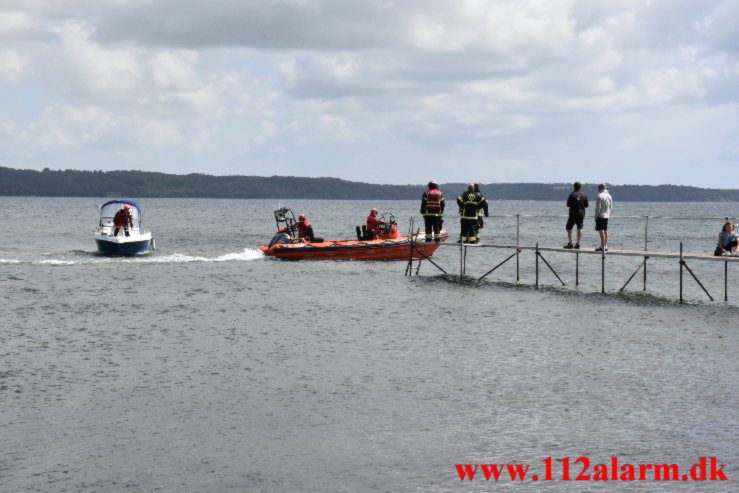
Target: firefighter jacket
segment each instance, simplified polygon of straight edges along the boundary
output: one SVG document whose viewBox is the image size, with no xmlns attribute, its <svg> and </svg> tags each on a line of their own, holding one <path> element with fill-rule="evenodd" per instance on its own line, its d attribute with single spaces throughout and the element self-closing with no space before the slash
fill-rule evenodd
<svg viewBox="0 0 739 493">
<path fill-rule="evenodd" d="M 485 200 L 479 192 L 465 192 L 457 198 L 457 202 L 460 212 L 461 219 L 472 219 L 476 220 L 478 217 L 478 212 L 482 207 L 483 200 Z"/>
<path fill-rule="evenodd" d="M 445 204 L 443 195 L 439 189 L 431 189 L 423 193 L 421 207 L 421 214 L 425 216 L 442 216 L 443 214 Z"/>
<path fill-rule="evenodd" d="M 478 217 L 482 217 L 484 215 L 486 218 L 489 215 L 488 204 L 485 197 L 480 193 L 478 192 L 480 196 L 482 201 L 481 202 L 478 211 Z"/>
</svg>

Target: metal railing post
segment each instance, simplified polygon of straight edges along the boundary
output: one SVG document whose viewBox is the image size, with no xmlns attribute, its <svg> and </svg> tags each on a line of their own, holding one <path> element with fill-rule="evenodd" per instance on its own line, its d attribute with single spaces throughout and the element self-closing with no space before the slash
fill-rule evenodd
<svg viewBox="0 0 739 493">
<path fill-rule="evenodd" d="M 516 216 L 516 246 L 518 247 L 520 244 L 520 228 L 519 230 L 520 222 L 520 216 L 518 213 Z M 519 258 L 520 250 L 517 249 L 516 260 L 516 278 L 517 282 L 520 280 Z"/>
</svg>

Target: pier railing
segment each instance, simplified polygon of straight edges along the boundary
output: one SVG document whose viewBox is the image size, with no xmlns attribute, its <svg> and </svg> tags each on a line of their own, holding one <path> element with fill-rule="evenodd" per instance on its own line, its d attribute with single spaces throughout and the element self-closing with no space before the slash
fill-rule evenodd
<svg viewBox="0 0 739 493">
<path fill-rule="evenodd" d="M 494 215 L 488 216 L 493 218 L 516 217 L 516 244 L 481 243 L 475 244 L 443 242 L 439 246 L 447 248 L 457 248 L 459 252 L 459 277 L 466 276 L 467 258 L 468 249 L 505 249 L 513 252 L 508 256 L 476 280 L 481 281 L 512 259 L 516 261 L 516 281 L 520 283 L 520 254 L 525 251 L 532 251 L 535 256 L 535 286 L 539 288 L 540 262 L 552 272 L 562 286 L 567 285 L 541 252 L 555 252 L 575 255 L 575 287 L 580 285 L 579 255 L 598 255 L 601 260 L 601 292 L 605 294 L 606 260 L 608 256 L 641 257 L 642 261 L 625 282 L 618 292 L 623 292 L 639 271 L 643 272 L 643 291 L 647 291 L 647 268 L 649 258 L 670 258 L 677 259 L 679 264 L 679 302 L 684 303 L 684 272 L 688 273 L 700 287 L 710 300 L 714 302 L 714 298 L 692 269 L 688 265 L 687 261 L 724 262 L 724 301 L 728 302 L 728 263 L 739 262 L 739 257 L 729 256 L 718 256 L 696 253 L 684 253 L 681 240 L 677 252 L 649 251 L 649 219 L 688 221 L 727 221 L 729 217 L 684 217 L 662 216 L 610 216 L 621 219 L 644 219 L 644 250 L 620 250 L 596 251 L 592 249 L 568 249 L 561 247 L 533 245 L 522 245 L 520 232 L 521 218 L 562 218 L 568 216 L 558 215 L 532 215 L 517 214 L 513 215 Z M 417 236 L 411 235 L 410 253 L 405 275 L 413 275 L 415 261 L 415 275 L 419 275 L 421 261 L 426 260 L 442 272 L 449 275 L 440 265 L 417 249 Z M 411 218 L 411 232 L 420 232 L 414 226 L 414 220 Z"/>
</svg>

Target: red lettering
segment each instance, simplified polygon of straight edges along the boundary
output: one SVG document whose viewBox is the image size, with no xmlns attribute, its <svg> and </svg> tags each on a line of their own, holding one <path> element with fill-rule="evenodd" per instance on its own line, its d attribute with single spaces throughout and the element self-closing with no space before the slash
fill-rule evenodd
<svg viewBox="0 0 739 493">
<path fill-rule="evenodd" d="M 489 465 L 481 464 L 480 467 L 482 468 L 485 478 L 489 481 L 492 475 L 495 481 L 499 481 L 500 474 L 504 466 L 500 466 L 493 464 Z"/>
<path fill-rule="evenodd" d="M 461 481 L 464 481 L 466 475 L 470 481 L 472 481 L 478 468 L 478 465 L 474 465 L 474 470 L 471 465 L 465 464 L 467 465 L 456 465 L 457 470 Z"/>
<path fill-rule="evenodd" d="M 620 477 L 620 481 L 635 481 L 635 467 L 631 464 L 627 464 L 621 467 L 622 473 Z"/>
<path fill-rule="evenodd" d="M 524 480 L 527 472 L 529 468 L 529 465 L 521 466 L 523 465 L 507 465 L 508 470 L 512 480 L 515 481 L 518 476 L 520 476 L 520 480 Z"/>
<path fill-rule="evenodd" d="M 659 464 L 654 466 L 654 481 L 662 480 L 679 480 L 678 474 L 679 470 L 677 465 L 673 464 L 670 465 L 666 464 Z M 664 479 L 662 477 L 664 472 Z"/>
<path fill-rule="evenodd" d="M 690 475 L 693 480 L 698 481 L 706 481 L 706 463 L 705 458 L 701 457 L 698 464 L 693 465 L 690 470 Z"/>
<path fill-rule="evenodd" d="M 552 480 L 552 462 L 551 464 L 552 459 L 551 457 L 547 457 L 544 461 L 545 465 L 545 475 L 544 480 Z"/>
<path fill-rule="evenodd" d="M 647 465 L 641 464 L 640 466 L 639 464 L 639 469 L 640 473 L 639 478 L 640 481 L 645 481 L 646 479 L 646 471 L 652 469 L 652 465 Z"/>
<path fill-rule="evenodd" d="M 711 457 L 711 480 L 713 481 L 717 480 L 728 481 L 727 477 L 724 475 L 723 470 L 726 464 L 722 464 L 718 469 L 716 469 L 717 461 L 717 457 Z"/>
<path fill-rule="evenodd" d="M 608 474 L 608 470 L 606 464 L 597 464 L 594 468 L 594 473 L 593 480 L 598 481 L 609 481 Z"/>
<path fill-rule="evenodd" d="M 579 475 L 577 476 L 576 480 L 590 480 L 590 476 L 589 474 L 585 474 L 585 472 L 587 472 L 589 468 L 590 462 L 586 457 L 579 457 L 576 461 L 576 462 L 580 462 L 583 464 L 583 468 Z"/>
</svg>

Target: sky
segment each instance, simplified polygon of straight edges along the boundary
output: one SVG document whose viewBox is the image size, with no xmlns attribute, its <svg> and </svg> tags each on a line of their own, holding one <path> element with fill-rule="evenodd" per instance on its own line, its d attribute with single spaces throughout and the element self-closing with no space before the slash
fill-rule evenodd
<svg viewBox="0 0 739 493">
<path fill-rule="evenodd" d="M 613 184 L 672 184 L 739 189 L 739 0 L 361 0 L 0 0 L 0 166 L 26 169 L 143 170 L 182 174 L 328 176 L 371 183 L 420 184 L 432 179 L 442 182 L 607 182 Z"/>
</svg>

